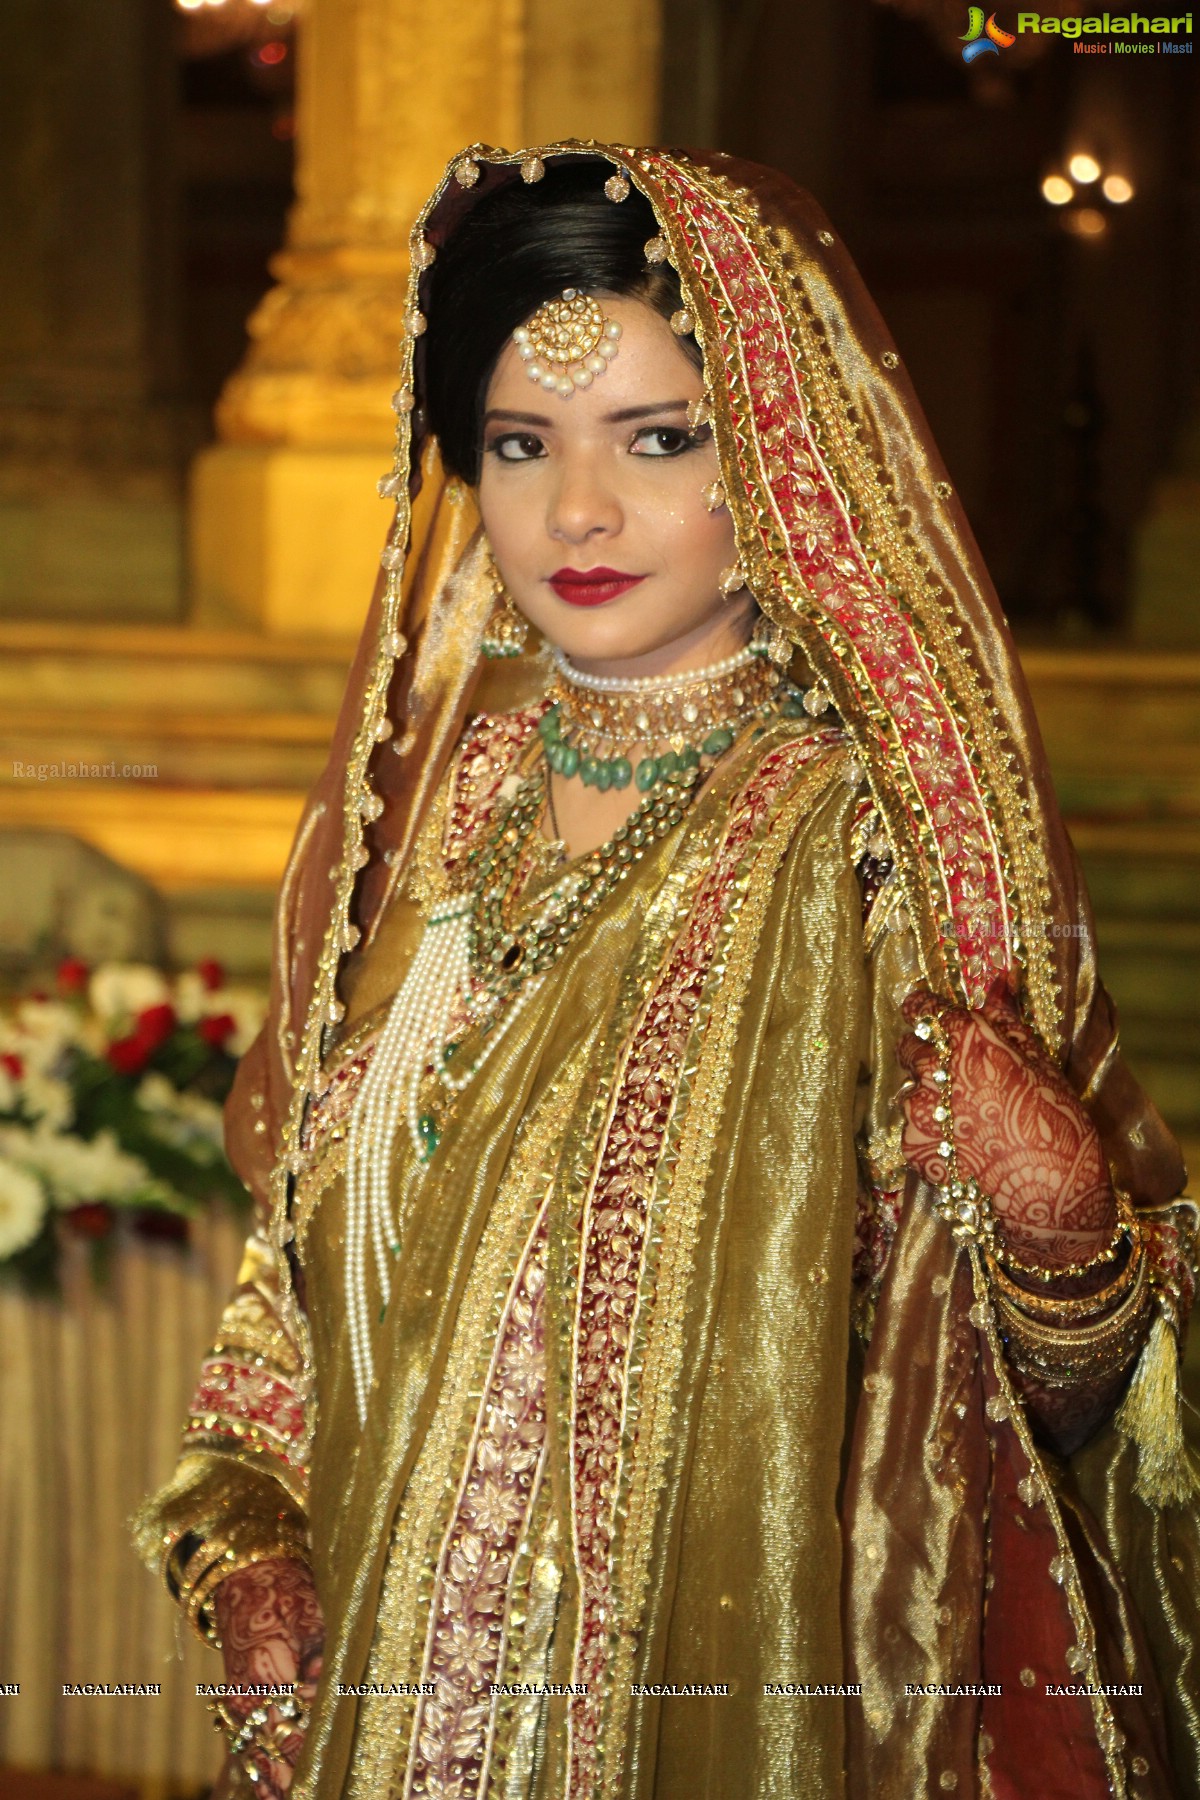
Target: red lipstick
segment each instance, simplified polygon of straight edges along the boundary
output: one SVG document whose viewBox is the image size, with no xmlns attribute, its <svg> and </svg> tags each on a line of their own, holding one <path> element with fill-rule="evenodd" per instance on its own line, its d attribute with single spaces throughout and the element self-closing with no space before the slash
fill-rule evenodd
<svg viewBox="0 0 1200 1800">
<path fill-rule="evenodd" d="M 549 585 L 561 599 L 574 606 L 595 606 L 605 603 L 639 584 L 646 577 L 624 573 L 603 566 L 583 571 L 567 567 L 561 568 L 548 578 Z"/>
</svg>

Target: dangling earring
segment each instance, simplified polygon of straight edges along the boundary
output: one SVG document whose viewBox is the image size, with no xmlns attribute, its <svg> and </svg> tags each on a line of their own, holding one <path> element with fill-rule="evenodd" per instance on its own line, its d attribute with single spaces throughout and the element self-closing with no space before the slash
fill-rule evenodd
<svg viewBox="0 0 1200 1800">
<path fill-rule="evenodd" d="M 480 645 L 483 656 L 494 659 L 517 657 L 524 651 L 528 636 L 528 623 L 516 608 L 504 585 L 489 550 L 488 557 L 488 570 L 494 598 L 494 606 L 482 633 Z"/>
<path fill-rule="evenodd" d="M 780 667 L 785 667 L 790 663 L 794 647 L 786 632 L 764 614 L 760 614 L 753 631 L 749 646 L 754 655 L 770 660 Z"/>
</svg>

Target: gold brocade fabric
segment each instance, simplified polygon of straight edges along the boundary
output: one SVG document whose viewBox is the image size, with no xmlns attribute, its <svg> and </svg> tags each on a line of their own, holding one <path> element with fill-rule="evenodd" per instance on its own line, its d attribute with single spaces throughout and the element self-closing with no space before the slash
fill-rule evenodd
<svg viewBox="0 0 1200 1800">
<path fill-rule="evenodd" d="M 648 1345 L 645 1366 L 675 1388 L 656 1492 L 631 1492 L 623 1550 L 641 1569 L 643 1600 L 636 1640 L 612 1659 L 625 1684 L 728 1687 L 728 1694 L 613 1696 L 627 1748 L 601 1775 L 606 1793 L 670 1797 L 706 1792 L 834 1796 L 843 1790 L 844 1698 L 765 1696 L 765 1684 L 843 1683 L 838 1506 L 845 1410 L 852 1237 L 858 1181 L 854 1142 L 869 1113 L 881 1121 L 900 1077 L 887 1052 L 878 1071 L 871 1060 L 899 1034 L 898 1000 L 912 982 L 909 934 L 885 931 L 868 968 L 851 838 L 860 796 L 836 742 L 799 770 L 781 812 L 783 841 L 765 840 L 743 873 L 742 930 L 713 978 L 712 1005 L 730 985 L 739 991 L 718 1067 L 693 1045 L 673 1099 L 677 1137 L 662 1207 L 693 1210 L 694 1241 L 675 1245 L 675 1268 L 660 1261 L 656 1306 L 677 1336 L 671 1357 Z M 395 1173 L 403 1271 L 375 1343 L 379 1398 L 361 1438 L 354 1419 L 342 1298 L 343 1194 L 339 1175 L 308 1212 L 302 1232 L 320 1417 L 311 1474 L 310 1522 L 328 1637 L 322 1698 L 295 1790 L 300 1797 L 402 1793 L 418 1697 L 395 1692 L 336 1700 L 336 1683 L 407 1687 L 423 1680 L 432 1589 L 509 1285 L 543 1201 L 549 1232 L 545 1466 L 513 1586 L 520 1594 L 497 1680 L 570 1684 L 580 1598 L 572 1544 L 569 1366 L 579 1176 L 596 1142 L 595 1095 L 609 1092 L 639 1014 L 716 854 L 741 769 L 723 771 L 684 822 L 611 898 L 458 1105 L 432 1168 L 423 1176 L 402 1134 Z M 500 1709 L 487 1793 L 556 1797 L 566 1792 L 567 1701 L 523 1697 Z M 359 966 L 347 1031 L 398 987 L 413 941 L 411 907 L 402 901 Z M 649 1445 L 653 1408 L 671 1396 L 647 1391 L 625 1401 Z M 771 863 L 755 891 L 753 869 Z"/>
</svg>

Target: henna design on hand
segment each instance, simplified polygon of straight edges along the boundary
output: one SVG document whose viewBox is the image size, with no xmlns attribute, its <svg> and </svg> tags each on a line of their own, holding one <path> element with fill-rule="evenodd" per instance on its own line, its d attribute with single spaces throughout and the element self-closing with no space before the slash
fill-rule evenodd
<svg viewBox="0 0 1200 1800">
<path fill-rule="evenodd" d="M 1116 1221 L 1116 1206 L 1098 1134 L 1083 1105 L 1021 1015 L 1013 989 L 1003 975 L 991 986 L 980 1010 L 937 1007 L 948 1044 L 958 1170 L 990 1194 L 1007 1243 L 1018 1254 L 1048 1265 L 1085 1261 L 1104 1245 Z M 932 1078 L 940 1059 L 933 1045 L 912 1035 L 901 1040 L 897 1056 L 915 1084 L 900 1099 L 904 1120 L 902 1147 L 907 1161 L 930 1183 L 942 1186 L 949 1173 L 938 1147 L 945 1134 L 945 1123 L 933 1117 L 944 1096 Z M 930 1008 L 930 995 L 916 992 L 904 1003 L 905 1016 L 913 1022 Z"/>
<path fill-rule="evenodd" d="M 294 1684 L 300 1697 L 310 1704 L 321 1669 L 324 1623 L 311 1573 L 305 1565 L 293 1559 L 277 1558 L 254 1564 L 228 1577 L 217 1587 L 214 1601 L 218 1631 L 223 1645 L 226 1682 L 241 1687 Z M 260 1751 L 252 1757 L 259 1774 L 258 1790 L 269 1800 L 278 1800 L 288 1789 L 303 1742 L 303 1732 L 297 1728 L 289 1733 L 275 1759 Z M 250 1695 L 229 1695 L 229 1709 L 242 1719 L 260 1702 Z"/>
</svg>

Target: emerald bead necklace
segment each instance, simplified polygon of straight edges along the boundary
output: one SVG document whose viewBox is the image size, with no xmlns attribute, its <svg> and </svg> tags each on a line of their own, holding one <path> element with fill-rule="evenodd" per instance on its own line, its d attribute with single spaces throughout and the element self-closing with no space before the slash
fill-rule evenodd
<svg viewBox="0 0 1200 1800">
<path fill-rule="evenodd" d="M 717 759 L 729 749 L 738 733 L 757 718 L 801 709 L 800 697 L 779 668 L 749 646 L 718 663 L 667 677 L 602 677 L 577 669 L 557 646 L 551 651 L 556 669 L 549 690 L 551 705 L 538 726 L 548 767 L 564 778 L 575 778 L 601 791 L 634 787 L 647 795 L 663 781 L 700 768 L 703 759 Z"/>
</svg>

